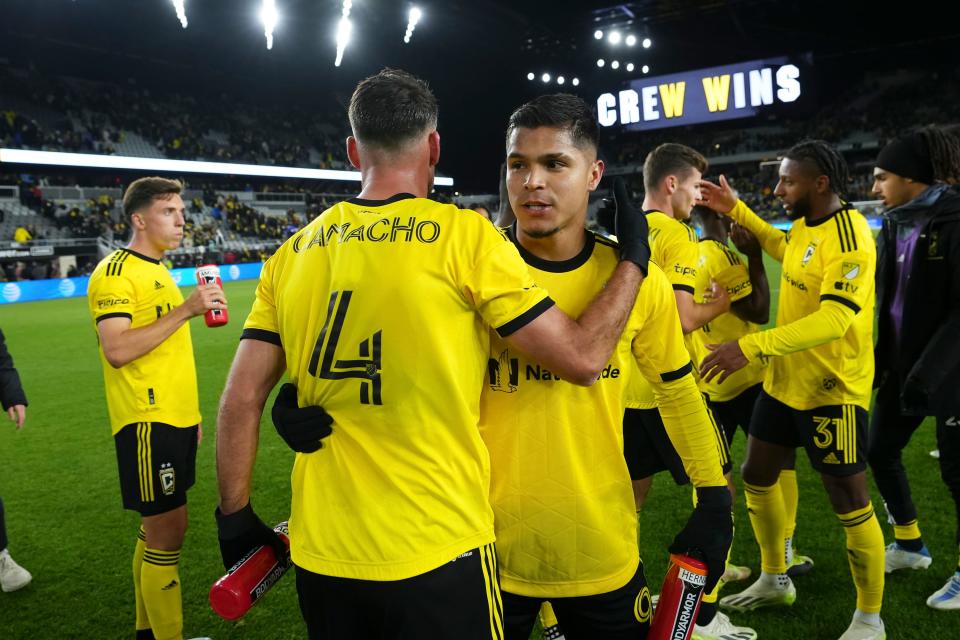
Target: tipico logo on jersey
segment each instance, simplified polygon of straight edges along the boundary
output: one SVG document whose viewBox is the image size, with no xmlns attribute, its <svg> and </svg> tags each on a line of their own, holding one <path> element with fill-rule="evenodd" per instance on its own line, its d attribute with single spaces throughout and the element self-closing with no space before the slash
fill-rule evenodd
<svg viewBox="0 0 960 640">
<path fill-rule="evenodd" d="M 75 293 L 76 287 L 75 283 L 69 278 L 64 278 L 59 282 L 58 290 L 61 295 L 65 297 L 70 297 Z"/>
<path fill-rule="evenodd" d="M 240 275 L 240 268 L 236 265 L 231 265 L 227 271 L 230 280 L 235 280 L 239 279 Z"/>
<path fill-rule="evenodd" d="M 2 297 L 8 302 L 15 302 L 21 297 L 21 290 L 19 286 L 13 283 L 7 283 L 2 290 Z"/>
</svg>

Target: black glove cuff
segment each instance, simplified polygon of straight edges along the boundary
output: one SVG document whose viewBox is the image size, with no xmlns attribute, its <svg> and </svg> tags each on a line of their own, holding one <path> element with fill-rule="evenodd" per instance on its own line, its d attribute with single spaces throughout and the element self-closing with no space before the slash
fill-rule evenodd
<svg viewBox="0 0 960 640">
<path fill-rule="evenodd" d="M 215 517 L 217 522 L 219 538 L 226 540 L 234 539 L 260 524 L 260 520 L 253 510 L 249 501 L 242 509 L 234 513 L 228 515 L 224 515 L 218 506 L 215 511 Z"/>
<path fill-rule="evenodd" d="M 725 485 L 721 487 L 700 487 L 696 489 L 697 499 L 697 506 L 702 506 L 706 508 L 726 509 L 729 510 L 732 508 L 732 499 L 729 490 Z"/>
</svg>

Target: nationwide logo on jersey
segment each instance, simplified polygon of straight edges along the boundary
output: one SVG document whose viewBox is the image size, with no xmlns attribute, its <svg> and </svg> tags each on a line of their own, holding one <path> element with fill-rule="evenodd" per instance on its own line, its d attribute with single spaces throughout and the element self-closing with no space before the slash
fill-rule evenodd
<svg viewBox="0 0 960 640">
<path fill-rule="evenodd" d="M 517 391 L 519 378 L 519 360 L 515 358 L 510 359 L 508 350 L 504 350 L 497 360 L 489 359 L 488 364 L 488 371 L 490 388 L 494 391 L 499 391 L 507 393 L 513 393 Z M 504 376 L 506 376 L 506 384 L 504 384 Z"/>
<path fill-rule="evenodd" d="M 842 262 L 842 277 L 847 280 L 852 280 L 858 277 L 861 273 L 861 268 L 859 263 L 851 262 Z"/>
<path fill-rule="evenodd" d="M 175 490 L 175 470 L 172 468 L 171 463 L 164 463 L 160 465 L 159 476 L 161 487 L 164 495 L 172 495 Z"/>
<path fill-rule="evenodd" d="M 816 244 L 812 242 L 807 246 L 802 259 L 802 266 L 805 268 L 812 257 L 816 249 Z"/>
</svg>

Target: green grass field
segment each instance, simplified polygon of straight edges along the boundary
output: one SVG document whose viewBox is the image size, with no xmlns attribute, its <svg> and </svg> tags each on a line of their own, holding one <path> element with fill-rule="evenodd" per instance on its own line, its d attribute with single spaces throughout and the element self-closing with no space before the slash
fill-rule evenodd
<svg viewBox="0 0 960 640">
<path fill-rule="evenodd" d="M 67 638 L 131 638 L 133 634 L 133 601 L 130 563 L 139 516 L 121 509 L 114 449 L 107 417 L 96 340 L 83 297 L 68 300 L 0 306 L 0 323 L 30 399 L 26 426 L 19 433 L 6 423 L 0 429 L 0 493 L 6 506 L 11 553 L 35 578 L 25 590 L 0 596 L 0 640 Z M 292 578 L 288 576 L 240 622 L 224 622 L 211 611 L 206 598 L 210 584 L 222 573 L 213 516 L 216 500 L 213 435 L 217 402 L 242 324 L 253 298 L 254 281 L 227 284 L 232 322 L 223 329 L 207 329 L 200 318 L 191 321 L 206 434 L 199 451 L 196 485 L 190 494 L 191 523 L 181 561 L 186 637 L 281 639 L 305 637 Z M 734 621 L 754 626 L 762 638 L 836 639 L 847 626 L 856 601 L 846 559 L 844 535 L 810 466 L 801 456 L 798 471 L 801 490 L 797 548 L 817 561 L 813 573 L 797 580 L 798 601 L 791 609 L 736 616 Z M 953 507 L 928 451 L 935 447 L 932 424 L 919 431 L 905 454 L 926 540 L 935 559 L 931 570 L 888 578 L 883 614 L 890 638 L 956 639 L 957 614 L 932 611 L 924 605 L 925 597 L 941 586 L 956 565 Z M 666 565 L 666 546 L 686 519 L 691 493 L 659 475 L 641 520 L 641 546 L 651 586 L 659 586 Z M 293 457 L 267 423 L 263 429 L 255 476 L 254 505 L 268 523 L 284 519 L 289 506 L 289 472 Z M 758 571 L 758 552 L 740 494 L 736 513 L 738 532 L 732 559 Z M 743 438 L 734 447 L 735 461 L 743 460 Z M 772 285 L 778 283 L 778 270 L 769 274 Z M 878 494 L 873 501 L 882 513 Z"/>
</svg>

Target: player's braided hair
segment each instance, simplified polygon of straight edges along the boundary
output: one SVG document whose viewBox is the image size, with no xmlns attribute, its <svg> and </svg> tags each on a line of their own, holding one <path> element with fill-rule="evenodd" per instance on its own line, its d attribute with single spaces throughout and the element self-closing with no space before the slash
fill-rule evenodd
<svg viewBox="0 0 960 640">
<path fill-rule="evenodd" d="M 922 127 L 918 132 L 927 147 L 933 171 L 933 179 L 952 184 L 960 184 L 960 138 L 943 128 L 934 126 Z"/>
<path fill-rule="evenodd" d="M 795 161 L 807 161 L 816 165 L 819 171 L 829 179 L 830 189 L 839 196 L 843 196 L 850 181 L 850 176 L 847 164 L 843 157 L 833 146 L 822 140 L 809 139 L 799 142 L 786 152 L 785 157 Z"/>
</svg>

